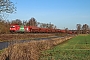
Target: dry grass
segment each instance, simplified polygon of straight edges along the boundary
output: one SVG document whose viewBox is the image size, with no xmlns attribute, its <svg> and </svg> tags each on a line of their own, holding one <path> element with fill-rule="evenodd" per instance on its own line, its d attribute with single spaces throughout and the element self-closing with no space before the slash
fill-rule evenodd
<svg viewBox="0 0 90 60">
<path fill-rule="evenodd" d="M 10 46 L 6 49 L 4 50 L 6 51 L 2 52 L 2 54 L 0 56 L 0 60 L 38 60 L 39 59 L 40 51 L 41 51 L 52 48 L 52 47 L 61 43 L 64 41 L 65 41 L 72 38 L 72 36 L 65 36 L 67 37 L 53 39 L 51 40 L 44 40 L 36 41 L 32 41 L 28 43 L 24 43 L 16 44 Z"/>
<path fill-rule="evenodd" d="M 14 41 L 19 40 L 28 40 L 36 38 L 42 38 L 40 37 L 45 38 L 52 36 L 56 36 L 53 34 L 0 34 L 0 41 L 7 41 L 16 40 Z"/>
<path fill-rule="evenodd" d="M 88 36 L 90 34 L 78 34 L 81 36 Z"/>
<path fill-rule="evenodd" d="M 0 60 L 31 60 L 29 59 L 33 60 L 37 60 L 38 58 L 38 53 L 39 55 L 38 49 L 36 45 L 37 45 L 36 42 L 37 41 L 33 41 L 29 43 L 24 43 L 16 44 L 9 46 L 1 55 Z"/>
</svg>

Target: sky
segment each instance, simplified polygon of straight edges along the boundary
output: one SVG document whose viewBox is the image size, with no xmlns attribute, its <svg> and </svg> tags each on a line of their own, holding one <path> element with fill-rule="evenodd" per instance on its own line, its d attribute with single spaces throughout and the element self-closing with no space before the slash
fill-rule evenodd
<svg viewBox="0 0 90 60">
<path fill-rule="evenodd" d="M 87 24 L 90 26 L 90 0 L 11 0 L 15 5 L 17 9 L 16 13 L 10 14 L 8 18 L 9 20 L 13 20 L 18 19 L 25 20 L 29 21 L 28 20 L 33 17 L 37 20 L 36 21 L 43 23 L 50 23 L 50 22 L 55 25 L 58 27 L 56 28 L 62 29 L 66 28 L 71 29 L 76 29 L 76 24 L 82 24 L 80 25 Z"/>
</svg>

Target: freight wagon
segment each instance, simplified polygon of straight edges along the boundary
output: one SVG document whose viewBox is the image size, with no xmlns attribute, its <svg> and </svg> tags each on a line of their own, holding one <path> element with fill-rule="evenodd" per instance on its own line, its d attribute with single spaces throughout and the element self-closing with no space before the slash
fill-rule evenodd
<svg viewBox="0 0 90 60">
<path fill-rule="evenodd" d="M 26 33 L 24 32 L 33 33 L 66 33 L 66 31 L 65 30 L 57 29 L 44 28 L 42 28 L 34 26 L 25 26 L 23 25 L 11 24 L 10 28 L 10 32 L 13 33 L 19 32 Z M 72 31 L 68 31 L 68 34 L 72 34 Z"/>
</svg>

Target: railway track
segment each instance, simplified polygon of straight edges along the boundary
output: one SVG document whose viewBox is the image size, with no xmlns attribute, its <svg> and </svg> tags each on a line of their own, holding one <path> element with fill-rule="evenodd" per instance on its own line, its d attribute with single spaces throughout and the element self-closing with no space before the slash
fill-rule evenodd
<svg viewBox="0 0 90 60">
<path fill-rule="evenodd" d="M 67 34 L 63 34 L 53 33 L 32 33 L 28 34 L 30 33 L 26 33 L 24 34 L 0 34 L 0 40 L 1 42 L 6 41 L 19 40 L 23 40 L 36 38 L 46 38 L 54 36 L 65 36 Z"/>
</svg>

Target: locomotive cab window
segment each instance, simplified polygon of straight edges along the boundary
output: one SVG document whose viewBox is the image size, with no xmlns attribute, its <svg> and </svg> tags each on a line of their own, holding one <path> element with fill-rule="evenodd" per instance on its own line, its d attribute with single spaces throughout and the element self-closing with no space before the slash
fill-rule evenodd
<svg viewBox="0 0 90 60">
<path fill-rule="evenodd" d="M 15 28 L 15 26 L 11 26 L 10 28 Z"/>
</svg>

